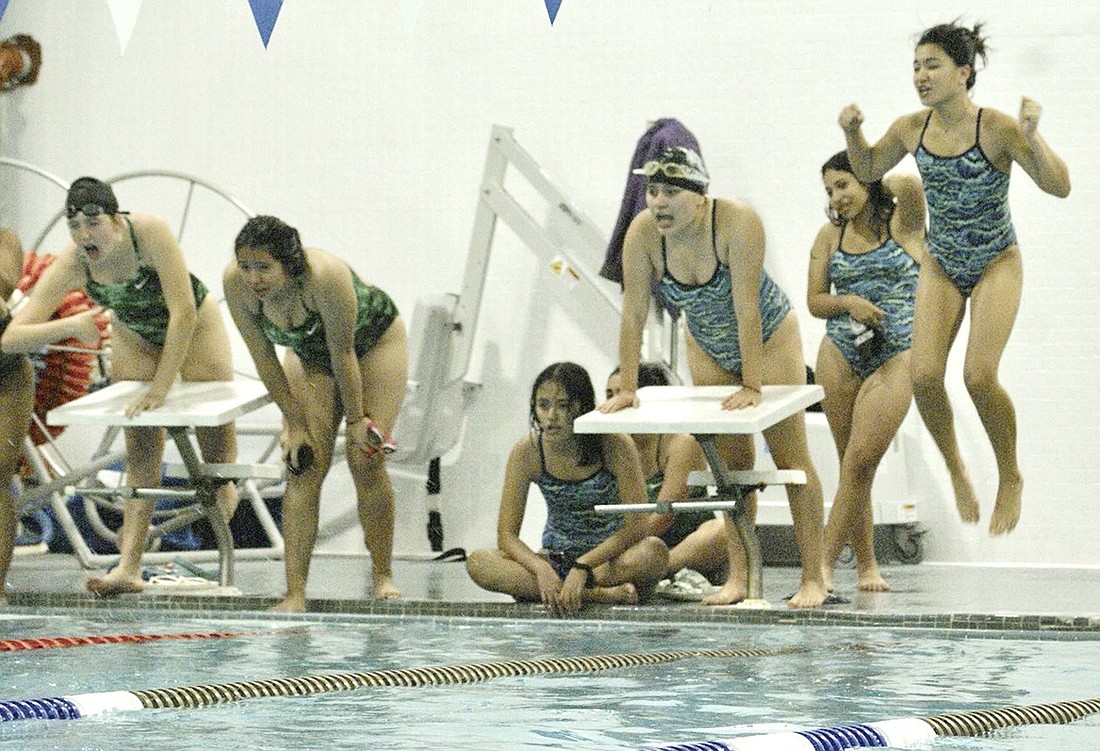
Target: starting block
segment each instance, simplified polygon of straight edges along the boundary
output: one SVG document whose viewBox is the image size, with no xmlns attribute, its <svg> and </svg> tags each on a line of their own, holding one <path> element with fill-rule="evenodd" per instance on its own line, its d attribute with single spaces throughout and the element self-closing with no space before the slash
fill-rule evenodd
<svg viewBox="0 0 1100 751">
<path fill-rule="evenodd" d="M 166 531 L 205 517 L 213 529 L 218 546 L 219 586 L 230 588 L 233 581 L 233 540 L 228 525 L 217 507 L 215 491 L 224 481 L 242 481 L 248 483 L 257 478 L 277 477 L 282 468 L 265 465 L 209 463 L 202 462 L 190 437 L 191 428 L 224 425 L 269 403 L 272 399 L 260 381 L 237 380 L 225 382 L 176 382 L 161 406 L 129 418 L 123 412 L 133 395 L 149 385 L 135 381 L 121 381 L 51 410 L 47 415 L 47 423 L 54 425 L 77 425 L 120 428 L 135 426 L 164 427 L 174 442 L 182 460 L 183 476 L 189 481 L 186 488 L 138 488 L 126 486 L 108 488 L 72 487 L 71 491 L 85 495 L 121 498 L 175 498 L 195 501 L 164 526 Z M 275 542 L 281 554 L 281 534 Z M 272 522 L 265 530 L 278 530 Z"/>
<path fill-rule="evenodd" d="M 690 484 L 714 486 L 718 491 L 712 499 L 698 502 L 679 501 L 662 504 L 625 504 L 596 506 L 595 510 L 610 513 L 648 512 L 663 513 L 707 509 L 721 509 L 729 512 L 746 552 L 748 564 L 748 607 L 768 607 L 763 595 L 761 551 L 755 530 L 744 512 L 743 500 L 746 494 L 760 487 L 775 484 L 806 484 L 805 473 L 799 470 L 765 470 L 735 471 L 727 468 L 715 445 L 716 436 L 759 433 L 821 400 L 824 394 L 820 386 L 773 385 L 763 387 L 761 403 L 754 407 L 738 410 L 723 410 L 722 401 L 737 387 L 729 386 L 652 386 L 638 389 L 639 406 L 611 413 L 591 412 L 576 418 L 573 429 L 578 433 L 692 434 L 699 442 L 710 468 L 710 472 L 693 472 L 689 479 Z"/>
</svg>

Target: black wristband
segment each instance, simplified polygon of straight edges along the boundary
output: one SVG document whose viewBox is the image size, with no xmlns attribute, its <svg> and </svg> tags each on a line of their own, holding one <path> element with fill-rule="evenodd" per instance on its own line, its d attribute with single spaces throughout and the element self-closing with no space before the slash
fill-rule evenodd
<svg viewBox="0 0 1100 751">
<path fill-rule="evenodd" d="M 593 567 L 587 564 L 582 563 L 578 561 L 573 561 L 570 565 L 570 569 L 575 569 L 582 570 L 585 574 L 585 587 L 589 588 L 593 586 Z"/>
</svg>

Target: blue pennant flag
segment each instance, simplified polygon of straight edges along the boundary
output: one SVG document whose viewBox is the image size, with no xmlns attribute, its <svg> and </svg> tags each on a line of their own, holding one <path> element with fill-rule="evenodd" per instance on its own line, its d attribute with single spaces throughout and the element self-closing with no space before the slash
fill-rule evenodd
<svg viewBox="0 0 1100 751">
<path fill-rule="evenodd" d="M 272 33 L 284 0 L 249 0 L 253 15 L 264 45 L 266 49 Z"/>
<path fill-rule="evenodd" d="M 552 26 L 555 21 L 562 2 L 562 0 L 545 0 L 545 3 L 551 24 Z"/>
<path fill-rule="evenodd" d="M 8 0 L 0 0 L 0 19 L 1 21 L 6 9 L 8 4 Z"/>
</svg>

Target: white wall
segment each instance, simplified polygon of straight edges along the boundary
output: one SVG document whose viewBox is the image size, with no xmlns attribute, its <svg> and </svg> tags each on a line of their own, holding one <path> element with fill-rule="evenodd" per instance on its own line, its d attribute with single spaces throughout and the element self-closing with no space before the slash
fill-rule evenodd
<svg viewBox="0 0 1100 751">
<path fill-rule="evenodd" d="M 1023 519 L 1014 534 L 998 539 L 958 523 L 941 463 L 929 443 L 921 509 L 929 560 L 1100 564 L 1100 504 L 1096 503 L 1100 350 L 1094 253 L 1100 173 L 1094 134 L 1100 13 L 1092 3 L 1067 4 L 1057 12 L 1021 0 L 896 5 L 863 0 L 836 4 L 734 0 L 566 0 L 551 27 L 542 0 L 424 0 L 300 0 L 285 3 L 267 49 L 262 45 L 246 0 L 145 1 L 123 55 L 105 0 L 12 0 L 0 25 L 0 37 L 29 32 L 43 44 L 45 62 L 37 85 L 0 95 L 2 153 L 37 164 L 67 179 L 157 167 L 193 173 L 226 188 L 257 212 L 277 214 L 299 227 L 306 242 L 342 255 L 368 278 L 389 290 L 408 314 L 418 296 L 459 291 L 489 128 L 504 123 L 583 210 L 610 233 L 634 144 L 651 117 L 677 116 L 698 136 L 713 177 L 712 193 L 745 198 L 761 212 L 769 234 L 767 266 L 795 301 L 811 361 L 824 328 L 804 309 L 805 271 L 810 242 L 825 216 L 818 166 L 844 144 L 835 116 L 850 101 L 864 107 L 868 137 L 877 138 L 894 117 L 918 107 L 909 74 L 914 36 L 927 25 L 956 18 L 986 21 L 993 51 L 974 94 L 981 104 L 1015 112 L 1024 93 L 1044 105 L 1043 133 L 1070 165 L 1075 192 L 1064 202 L 1042 194 L 1018 169 L 1010 194 L 1027 273 L 1023 306 L 1001 373 L 1019 408 L 1021 460 L 1027 481 Z M 571 358 L 589 367 L 599 385 L 614 361 L 615 328 L 578 327 L 570 310 L 579 301 L 503 227 L 497 233 L 472 376 L 483 384 L 462 452 L 444 474 L 446 544 L 473 547 L 491 543 L 504 454 L 525 429 L 528 384 L 548 362 Z M 991 455 L 953 358 L 949 378 L 966 455 L 988 519 L 997 481 Z M 2 219 L 30 236 L 61 197 L 44 185 L 5 181 Z M 194 269 L 216 288 L 240 218 L 231 215 L 186 248 Z M 423 494 L 414 483 L 400 483 L 398 551 L 425 551 Z M 326 515 L 340 514 L 351 486 L 337 470 L 326 494 Z M 354 532 L 334 544 L 362 549 Z"/>
</svg>

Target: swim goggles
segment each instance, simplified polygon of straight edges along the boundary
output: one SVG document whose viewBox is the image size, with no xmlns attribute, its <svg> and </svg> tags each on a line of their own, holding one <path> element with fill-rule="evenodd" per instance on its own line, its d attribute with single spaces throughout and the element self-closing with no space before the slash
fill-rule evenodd
<svg viewBox="0 0 1100 751">
<path fill-rule="evenodd" d="M 646 162 L 641 168 L 632 170 L 633 174 L 644 175 L 651 178 L 661 172 L 666 176 L 671 178 L 699 180 L 700 176 L 697 170 L 688 165 L 681 164 L 673 162 L 662 162 L 654 160 Z"/>
<path fill-rule="evenodd" d="M 632 174 L 643 175 L 656 182 L 665 182 L 695 191 L 704 192 L 708 186 L 709 178 L 705 171 L 696 165 L 672 161 L 651 160 L 646 162 L 642 167 L 632 170 Z"/>
</svg>

